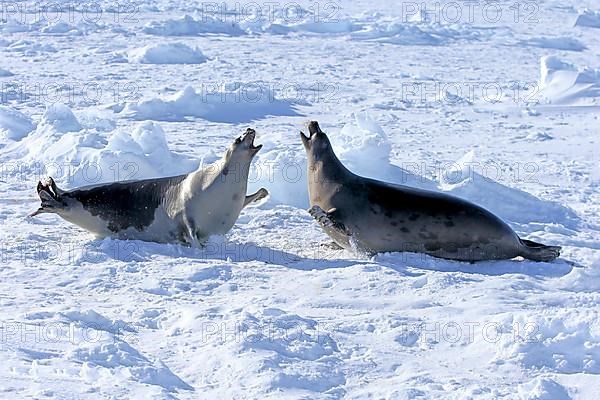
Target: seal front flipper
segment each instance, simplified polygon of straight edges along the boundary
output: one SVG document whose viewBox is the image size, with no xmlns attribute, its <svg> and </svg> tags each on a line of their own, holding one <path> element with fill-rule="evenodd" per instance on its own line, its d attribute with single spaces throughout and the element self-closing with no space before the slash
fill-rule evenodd
<svg viewBox="0 0 600 400">
<path fill-rule="evenodd" d="M 269 192 L 264 188 L 260 188 L 256 193 L 246 196 L 243 207 L 245 207 L 251 203 L 254 202 L 258 201 L 268 196 Z"/>
<path fill-rule="evenodd" d="M 202 234 L 197 225 L 193 219 L 189 217 L 185 219 L 185 233 L 184 238 L 185 236 L 186 241 L 191 247 L 200 248 L 204 247 L 205 244 L 208 239 L 204 234 Z"/>
<path fill-rule="evenodd" d="M 344 224 L 340 222 L 335 220 L 337 209 L 333 208 L 326 212 L 317 205 L 313 205 L 308 211 L 311 216 L 322 226 L 328 228 L 332 228 L 338 230 L 348 236 L 348 233 Z"/>
<path fill-rule="evenodd" d="M 326 248 L 334 250 L 343 250 L 344 248 L 335 242 L 333 241 L 331 242 L 326 243 L 322 243 L 319 245 L 323 248 Z"/>
</svg>

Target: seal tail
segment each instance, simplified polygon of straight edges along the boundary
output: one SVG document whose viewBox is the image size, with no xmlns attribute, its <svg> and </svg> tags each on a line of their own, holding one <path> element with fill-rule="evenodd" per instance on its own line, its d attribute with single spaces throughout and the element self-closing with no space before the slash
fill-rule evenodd
<svg viewBox="0 0 600 400">
<path fill-rule="evenodd" d="M 524 239 L 520 239 L 522 245 L 520 255 L 525 258 L 530 260 L 537 261 L 547 262 L 551 261 L 555 259 L 560 256 L 561 246 L 548 246 L 543 244 L 528 240 Z"/>
<path fill-rule="evenodd" d="M 58 188 L 53 179 L 50 176 L 45 182 L 39 181 L 37 187 L 37 192 L 42 204 L 37 210 L 27 216 L 32 217 L 44 213 L 54 213 L 66 206 L 63 200 L 62 202 L 61 196 L 64 192 Z"/>
</svg>

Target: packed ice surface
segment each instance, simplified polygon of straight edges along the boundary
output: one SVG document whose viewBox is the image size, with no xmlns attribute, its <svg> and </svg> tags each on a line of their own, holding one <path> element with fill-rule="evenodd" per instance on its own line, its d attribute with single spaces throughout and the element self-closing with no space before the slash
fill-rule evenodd
<svg viewBox="0 0 600 400">
<path fill-rule="evenodd" d="M 349 1 L 330 4 L 300 1 L 297 7 L 268 9 L 249 2 L 220 4 L 163 0 L 156 2 L 97 2 L 101 15 L 81 4 L 62 12 L 55 3 L 49 13 L 3 14 L 0 18 L 0 152 L 2 204 L 0 211 L 0 398 L 69 399 L 224 399 L 235 398 L 312 399 L 415 398 L 498 399 L 595 399 L 599 393 L 600 331 L 600 159 L 598 155 L 599 5 L 591 0 L 550 0 L 543 2 L 496 2 L 483 14 L 483 2 L 454 15 L 458 2 L 423 2 Z M 318 120 L 344 165 L 360 175 L 463 197 L 486 207 L 507 221 L 522 237 L 563 247 L 562 257 L 550 264 L 516 260 L 469 264 L 404 253 L 380 254 L 372 257 L 323 246 L 331 241 L 307 214 L 306 157 L 299 135 L 309 120 Z M 203 249 L 134 241 L 100 240 L 53 215 L 25 219 L 40 204 L 34 189 L 39 179 L 52 174 L 61 188 L 186 173 L 215 160 L 248 126 L 257 129 L 256 143 L 265 145 L 253 163 L 248 192 L 267 187 L 270 197 L 246 209 L 229 235 L 211 238 Z"/>
<path fill-rule="evenodd" d="M 525 40 L 521 41 L 521 44 L 528 46 L 532 46 L 551 49 L 570 51 L 582 51 L 588 49 L 582 42 L 575 38 L 569 37 L 535 37 Z"/>
</svg>

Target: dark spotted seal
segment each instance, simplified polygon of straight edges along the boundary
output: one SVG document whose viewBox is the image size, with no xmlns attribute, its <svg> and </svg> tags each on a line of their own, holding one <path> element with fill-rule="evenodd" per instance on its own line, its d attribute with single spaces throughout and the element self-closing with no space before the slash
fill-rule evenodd
<svg viewBox="0 0 600 400">
<path fill-rule="evenodd" d="M 335 243 L 344 248 L 353 248 L 370 253 L 400 251 L 419 252 L 446 259 L 469 261 L 509 259 L 519 256 L 536 261 L 550 261 L 559 256 L 560 247 L 545 245 L 522 239 L 502 220 L 483 208 L 460 198 L 441 193 L 387 183 L 359 176 L 346 169 L 335 155 L 327 135 L 321 131 L 317 122 L 313 121 L 309 125 L 310 137 L 305 136 L 301 131 L 301 137 L 308 156 L 308 184 L 311 207 L 309 211 Z"/>
<path fill-rule="evenodd" d="M 242 209 L 250 203 L 269 195 L 264 187 L 252 195 L 246 196 L 248 175 L 252 159 L 262 146 L 254 146 L 255 131 L 249 128 L 243 136 L 236 139 L 221 159 L 209 166 L 185 175 L 114 183 L 85 187 L 69 191 L 59 189 L 51 177 L 45 182 L 39 182 L 36 188 L 42 204 L 31 216 L 43 213 L 56 213 L 64 219 L 85 229 L 100 237 L 113 237 L 121 239 L 135 239 L 159 242 L 181 242 L 197 246 L 210 235 L 227 233 L 235 223 Z"/>
</svg>

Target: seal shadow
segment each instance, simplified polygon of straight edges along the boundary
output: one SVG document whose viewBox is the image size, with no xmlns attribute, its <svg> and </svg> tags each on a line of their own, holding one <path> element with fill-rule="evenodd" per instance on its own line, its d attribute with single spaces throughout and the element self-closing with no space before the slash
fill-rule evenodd
<svg viewBox="0 0 600 400">
<path fill-rule="evenodd" d="M 389 268 L 408 277 L 419 277 L 427 271 L 450 272 L 458 272 L 490 276 L 517 274 L 540 278 L 562 277 L 570 273 L 577 265 L 564 259 L 558 259 L 550 263 L 519 260 L 482 261 L 471 263 L 437 258 L 424 254 L 403 252 L 378 254 L 370 258 L 362 254 L 349 254 L 345 251 L 328 252 L 326 257 L 322 257 L 318 251 L 312 256 L 303 256 L 280 249 L 258 245 L 252 242 L 238 243 L 224 240 L 210 241 L 202 248 L 196 248 L 175 244 L 166 244 L 133 240 L 124 240 L 105 238 L 87 243 L 92 253 L 102 253 L 104 257 L 125 262 L 142 262 L 154 260 L 159 256 L 174 258 L 186 258 L 194 260 L 218 260 L 228 262 L 260 262 L 303 271 L 335 269 L 357 266 L 369 267 L 378 266 Z M 340 252 L 340 257 L 335 257 L 336 252 Z"/>
<path fill-rule="evenodd" d="M 555 278 L 563 277 L 571 272 L 573 268 L 577 265 L 569 261 L 560 258 L 551 262 L 538 262 L 514 259 L 508 260 L 480 261 L 474 263 L 436 258 L 425 254 L 413 253 L 383 253 L 375 256 L 376 261 L 391 268 L 396 268 L 398 263 L 423 270 L 443 272 L 460 272 L 468 274 L 474 274 L 490 276 L 497 276 L 515 274 L 525 275 L 538 278 L 542 277 Z"/>
<path fill-rule="evenodd" d="M 299 270 L 321 270 L 348 267 L 358 265 L 374 264 L 366 260 L 341 258 L 324 258 L 303 256 L 283 250 L 259 245 L 252 242 L 241 243 L 231 242 L 225 240 L 209 241 L 203 248 L 196 248 L 178 244 L 169 244 L 149 242 L 137 240 L 123 240 L 108 238 L 94 240 L 88 243 L 88 253 L 95 253 L 96 259 L 99 252 L 103 257 L 125 262 L 142 262 L 155 260 L 158 255 L 171 258 L 186 258 L 194 260 L 216 260 L 228 262 L 262 262 L 266 264 L 278 265 Z"/>
</svg>

